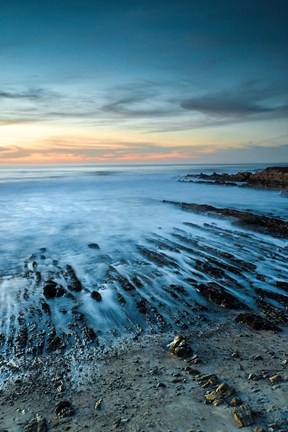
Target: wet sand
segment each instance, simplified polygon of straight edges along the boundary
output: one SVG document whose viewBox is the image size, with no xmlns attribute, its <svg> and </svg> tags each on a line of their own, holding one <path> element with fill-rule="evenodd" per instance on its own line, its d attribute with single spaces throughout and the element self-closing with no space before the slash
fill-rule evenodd
<svg viewBox="0 0 288 432">
<path fill-rule="evenodd" d="M 261 426 L 266 431 L 287 431 L 288 374 L 287 355 L 287 331 L 276 333 L 269 331 L 258 332 L 234 323 L 232 314 L 229 320 L 217 317 L 195 329 L 190 329 L 184 333 L 193 351 L 188 360 L 176 357 L 168 351 L 167 345 L 176 334 L 147 335 L 136 338 L 125 338 L 114 348 L 76 350 L 63 356 L 60 351 L 32 362 L 21 360 L 12 362 L 13 378 L 7 381 L 0 395 L 1 415 L 1 430 L 21 431 L 37 413 L 43 415 L 47 422 L 47 430 L 56 432 L 69 431 L 160 431 L 195 431 L 232 432 L 239 429 L 232 417 L 231 399 L 236 397 L 250 406 L 253 413 L 254 424 L 241 430 L 247 432 Z M 234 388 L 236 392 L 217 406 L 205 402 L 205 394 L 221 384 L 225 383 Z M 55 414 L 55 405 L 62 400 L 69 400 L 75 412 L 72 416 L 61 418 Z M 217 380 L 211 385 L 205 386 L 205 381 L 199 382 L 199 375 L 216 374 Z M 269 379 L 277 374 L 278 378 L 273 385 Z"/>
</svg>

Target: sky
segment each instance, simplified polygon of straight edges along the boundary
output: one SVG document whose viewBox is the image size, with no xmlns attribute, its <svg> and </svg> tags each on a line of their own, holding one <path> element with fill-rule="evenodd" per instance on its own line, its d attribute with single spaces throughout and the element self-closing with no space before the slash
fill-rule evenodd
<svg viewBox="0 0 288 432">
<path fill-rule="evenodd" d="M 48 163 L 205 163 L 288 162 L 288 0 L 87 0 L 0 0 L 0 164 Z"/>
</svg>

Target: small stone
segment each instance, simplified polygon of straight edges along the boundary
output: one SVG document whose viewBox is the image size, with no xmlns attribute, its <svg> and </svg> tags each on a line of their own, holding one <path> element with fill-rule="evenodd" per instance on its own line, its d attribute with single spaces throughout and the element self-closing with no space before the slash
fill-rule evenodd
<svg viewBox="0 0 288 432">
<path fill-rule="evenodd" d="M 206 375 L 201 375 L 196 377 L 196 379 L 198 383 L 203 385 L 207 387 L 209 385 L 213 385 L 217 383 L 217 376 L 214 374 L 210 374 Z"/>
<path fill-rule="evenodd" d="M 221 394 L 225 393 L 228 388 L 229 388 L 228 384 L 223 383 L 221 384 L 216 388 L 216 392 Z"/>
<path fill-rule="evenodd" d="M 242 403 L 241 399 L 236 397 L 237 398 L 233 398 L 230 403 L 232 407 L 233 406 L 235 407 L 241 405 Z"/>
<path fill-rule="evenodd" d="M 91 292 L 91 296 L 94 300 L 99 301 L 103 300 L 102 299 L 102 298 L 101 294 L 97 291 L 93 291 Z"/>
<path fill-rule="evenodd" d="M 247 404 L 243 404 L 233 408 L 232 413 L 233 418 L 239 427 L 245 427 L 254 424 L 254 419 L 252 411 L 249 405 Z"/>
<path fill-rule="evenodd" d="M 248 380 L 252 380 L 257 381 L 263 378 L 263 375 L 256 374 L 254 373 L 250 373 L 248 376 Z"/>
<path fill-rule="evenodd" d="M 257 427 L 253 429 L 252 432 L 265 432 L 265 429 L 261 427 Z"/>
<path fill-rule="evenodd" d="M 221 397 L 220 396 L 214 389 L 213 391 L 207 392 L 205 395 L 205 400 L 208 402 L 213 402 Z"/>
<path fill-rule="evenodd" d="M 261 355 L 256 355 L 256 357 L 255 355 L 253 359 L 256 361 L 260 361 L 264 359 L 263 358 Z"/>
<path fill-rule="evenodd" d="M 164 383 L 160 382 L 158 384 L 157 382 L 156 388 L 165 388 L 166 386 Z"/>
<path fill-rule="evenodd" d="M 94 408 L 96 410 L 100 409 L 102 403 L 102 399 L 100 397 L 100 399 L 96 401 Z"/>
<path fill-rule="evenodd" d="M 75 411 L 73 407 L 72 406 L 71 402 L 67 401 L 68 400 L 64 400 L 59 402 L 55 405 L 55 413 L 60 417 L 66 417 L 73 416 L 75 413 Z"/>
<path fill-rule="evenodd" d="M 279 382 L 283 379 L 282 378 L 279 374 L 276 374 L 274 375 L 270 377 L 269 378 L 269 382 L 270 380 L 271 384 L 274 384 Z"/>
</svg>

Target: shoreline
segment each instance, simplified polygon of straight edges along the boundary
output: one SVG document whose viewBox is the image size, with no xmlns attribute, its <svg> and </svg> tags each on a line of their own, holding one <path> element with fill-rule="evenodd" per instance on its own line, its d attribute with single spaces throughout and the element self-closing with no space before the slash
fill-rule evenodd
<svg viewBox="0 0 288 432">
<path fill-rule="evenodd" d="M 214 317 L 213 323 L 203 323 L 197 328 L 192 327 L 183 333 L 192 349 L 192 354 L 188 362 L 169 353 L 167 346 L 174 338 L 175 332 L 141 336 L 135 340 L 131 338 L 124 339 L 111 349 L 105 348 L 98 356 L 95 349 L 87 348 L 77 356 L 70 352 L 61 357 L 61 352 L 56 352 L 46 359 L 42 358 L 35 370 L 31 369 L 22 372 L 3 388 L 0 394 L 1 415 L 0 420 L 2 429 L 16 432 L 24 430 L 25 426 L 37 414 L 45 416 L 49 432 L 92 430 L 111 431 L 176 431 L 181 432 L 210 430 L 214 432 L 233 432 L 239 429 L 232 416 L 232 406 L 226 400 L 218 406 L 205 403 L 205 393 L 212 390 L 216 384 L 203 388 L 197 381 L 199 375 L 213 374 L 217 375 L 217 385 L 225 383 L 235 389 L 234 397 L 249 405 L 253 411 L 254 424 L 242 431 L 252 431 L 252 427 L 264 427 L 268 431 L 268 425 L 275 424 L 273 430 L 286 431 L 284 423 L 286 418 L 288 369 L 285 346 L 287 338 L 287 328 L 281 334 L 270 331 L 255 331 L 235 323 L 231 318 Z M 72 416 L 61 418 L 55 414 L 55 405 L 62 400 L 70 401 L 75 412 Z M 275 374 L 279 376 L 274 385 L 268 380 Z"/>
</svg>

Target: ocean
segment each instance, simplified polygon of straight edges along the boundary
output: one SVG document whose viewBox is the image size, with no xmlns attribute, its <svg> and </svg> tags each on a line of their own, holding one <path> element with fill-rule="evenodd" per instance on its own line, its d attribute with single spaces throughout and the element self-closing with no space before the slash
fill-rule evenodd
<svg viewBox="0 0 288 432">
<path fill-rule="evenodd" d="M 0 175 L 0 336 L 2 332 L 2 351 L 8 353 L 13 350 L 23 322 L 27 324 L 23 351 L 33 352 L 33 336 L 52 329 L 54 334 L 71 335 L 71 322 L 76 312 L 84 315 L 85 325 L 105 340 L 110 336 L 124 331 L 134 332 L 144 328 L 154 329 L 162 321 L 171 325 L 185 322 L 184 316 L 194 304 L 206 305 L 206 301 L 197 293 L 196 284 L 216 279 L 199 266 L 199 261 L 214 263 L 217 258 L 222 266 L 225 259 L 218 256 L 218 251 L 225 252 L 241 262 L 257 263 L 257 271 L 243 268 L 239 274 L 231 268 L 228 272 L 227 290 L 244 302 L 255 308 L 253 285 L 259 272 L 265 278 L 259 283 L 264 290 L 276 279 L 282 278 L 285 273 L 285 259 L 273 260 L 273 251 L 284 248 L 285 241 L 265 235 L 248 233 L 244 230 L 233 226 L 229 220 L 188 213 L 161 201 L 168 200 L 226 207 L 288 219 L 287 199 L 277 191 L 178 182 L 187 173 L 236 172 L 240 170 L 254 170 L 266 167 L 262 165 L 247 165 L 201 166 L 197 165 L 71 166 L 33 166 L 1 167 Z M 43 294 L 43 286 L 50 280 L 67 289 L 66 264 L 72 266 L 83 287 L 82 292 L 48 300 Z M 181 286 L 187 293 L 186 307 L 177 294 L 171 293 L 171 286 Z M 157 313 L 149 311 L 150 320 L 141 315 L 140 301 L 147 309 L 149 305 L 157 309 Z M 101 293 L 101 301 L 97 302 L 90 297 L 93 290 Z M 47 317 L 43 311 L 43 303 L 48 304 L 50 310 Z M 83 330 L 81 326 L 79 339 L 84 343 Z M 65 346 L 74 344 L 66 339 Z"/>
</svg>

